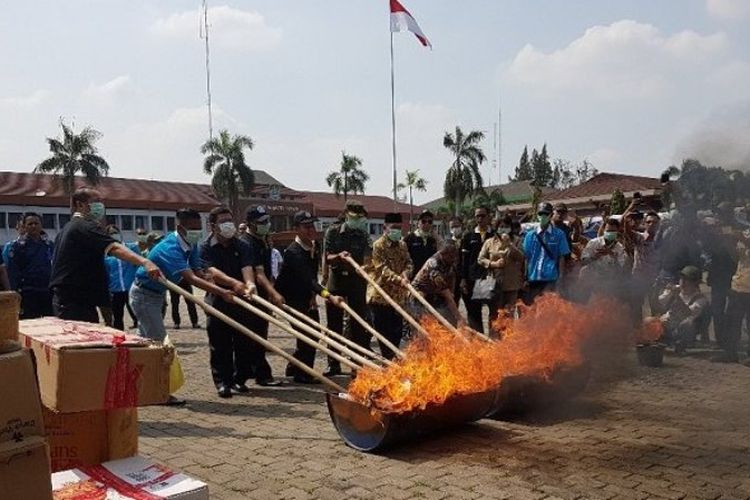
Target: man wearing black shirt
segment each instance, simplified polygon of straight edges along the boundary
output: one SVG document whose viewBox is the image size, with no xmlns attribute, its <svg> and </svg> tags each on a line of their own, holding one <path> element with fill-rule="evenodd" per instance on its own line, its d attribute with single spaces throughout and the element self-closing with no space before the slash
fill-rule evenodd
<svg viewBox="0 0 750 500">
<path fill-rule="evenodd" d="M 442 243 L 434 233 L 434 216 L 432 212 L 428 210 L 424 210 L 419 216 L 418 227 L 415 231 L 409 233 L 404 239 L 407 246 L 413 267 L 410 279 L 414 278 L 425 262 L 437 252 Z"/>
<path fill-rule="evenodd" d="M 315 296 L 319 295 L 334 305 L 339 306 L 341 298 L 332 294 L 318 282 L 318 272 L 320 260 L 320 255 L 317 249 L 315 240 L 317 233 L 314 223 L 318 220 L 308 212 L 302 211 L 296 213 L 294 217 L 294 227 L 297 233 L 294 241 L 284 252 L 283 265 L 279 276 L 276 282 L 276 287 L 290 306 L 319 323 L 320 319 Z M 298 339 L 294 357 L 312 368 L 314 364 L 315 354 L 315 348 Z M 294 377 L 295 382 L 309 384 L 320 383 L 290 364 L 286 368 L 286 375 Z"/>
<path fill-rule="evenodd" d="M 483 301 L 472 299 L 473 288 L 476 280 L 483 278 L 488 272 L 477 262 L 482 247 L 485 241 L 494 235 L 490 223 L 489 210 L 485 207 L 480 207 L 474 210 L 474 218 L 477 224 L 473 230 L 469 230 L 463 237 L 461 245 L 460 284 L 462 295 L 467 312 L 468 325 L 476 331 L 483 332 L 482 309 Z"/>
<path fill-rule="evenodd" d="M 256 206 L 248 209 L 246 214 L 247 232 L 241 236 L 242 240 L 249 244 L 253 258 L 253 268 L 259 295 L 280 307 L 284 303 L 284 299 L 275 289 L 271 280 L 271 250 L 266 239 L 270 231 L 270 216 L 264 206 Z M 257 384 L 264 386 L 279 386 L 281 382 L 274 380 L 270 366 L 265 356 L 266 352 L 262 346 L 252 341 L 252 364 Z M 247 326 L 253 331 L 264 338 L 268 337 L 268 321 L 253 314 L 249 314 Z"/>
<path fill-rule="evenodd" d="M 203 267 L 212 276 L 214 283 L 223 288 L 228 288 L 242 295 L 247 295 L 255 291 L 253 261 L 250 246 L 236 237 L 237 231 L 231 210 L 226 207 L 216 207 L 209 213 L 209 222 L 212 234 L 198 246 Z M 246 394 L 250 390 L 245 384 L 252 374 L 251 358 L 252 350 L 251 340 L 222 321 L 210 316 L 207 320 L 207 331 L 210 349 L 210 361 L 212 376 L 220 398 L 232 398 L 232 391 Z M 252 321 L 247 310 L 235 304 L 229 303 L 210 293 L 206 299 L 211 305 L 240 323 L 248 323 Z"/>
<path fill-rule="evenodd" d="M 65 319 L 98 323 L 97 306 L 107 306 L 109 302 L 109 294 L 104 257 L 110 255 L 144 268 L 156 280 L 161 274 L 157 266 L 147 259 L 134 253 L 111 236 L 99 222 L 105 216 L 105 207 L 100 193 L 93 188 L 79 188 L 72 197 L 73 216 L 56 237 L 49 288 L 53 291 L 53 307 L 56 316 Z"/>
</svg>

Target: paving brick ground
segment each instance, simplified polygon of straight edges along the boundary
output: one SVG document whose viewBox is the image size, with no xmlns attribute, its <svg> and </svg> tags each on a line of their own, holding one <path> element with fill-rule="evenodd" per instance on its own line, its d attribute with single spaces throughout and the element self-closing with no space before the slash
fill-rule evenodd
<svg viewBox="0 0 750 500">
<path fill-rule="evenodd" d="M 583 396 L 546 413 L 531 415 L 511 422 L 486 420 L 379 455 L 364 454 L 346 447 L 330 422 L 321 389 L 291 385 L 275 389 L 253 386 L 251 394 L 223 401 L 216 396 L 210 378 L 205 331 L 193 330 L 173 331 L 188 381 L 181 394 L 190 402 L 185 408 L 150 407 L 141 410 L 141 453 L 163 461 L 209 483 L 212 499 L 328 498 L 435 499 L 492 498 L 525 499 L 560 498 L 698 498 L 750 498 L 750 367 L 714 364 L 705 359 L 708 352 L 698 352 L 684 358 L 668 357 L 662 369 L 639 368 L 632 353 L 616 369 L 628 368 L 626 377 L 613 381 L 611 366 L 595 369 L 590 386 Z M 291 351 L 293 342 L 279 331 L 271 330 L 271 339 Z M 284 360 L 270 355 L 276 375 L 283 375 Z"/>
</svg>

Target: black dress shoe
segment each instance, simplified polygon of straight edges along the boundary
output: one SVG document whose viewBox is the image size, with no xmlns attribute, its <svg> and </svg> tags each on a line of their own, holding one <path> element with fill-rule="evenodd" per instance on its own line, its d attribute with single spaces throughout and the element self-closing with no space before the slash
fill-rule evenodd
<svg viewBox="0 0 750 500">
<path fill-rule="evenodd" d="M 293 379 L 295 383 L 313 385 L 317 384 L 321 384 L 321 381 L 306 374 L 294 375 Z"/>
<path fill-rule="evenodd" d="M 297 369 L 294 365 L 290 364 L 289 363 L 286 367 L 285 372 L 285 376 L 289 377 L 294 376 L 297 371 Z"/>
<path fill-rule="evenodd" d="M 238 393 L 248 393 L 250 392 L 250 388 L 246 385 L 243 383 L 235 383 L 231 385 L 231 390 Z"/>
<path fill-rule="evenodd" d="M 230 388 L 230 387 L 222 385 L 223 386 L 220 386 L 217 392 L 218 392 L 218 396 L 221 398 L 227 399 L 232 397 L 232 392 Z"/>
<path fill-rule="evenodd" d="M 193 329 L 200 329 L 201 327 L 200 323 L 194 323 L 192 326 Z"/>
<path fill-rule="evenodd" d="M 179 330 L 180 328 L 180 324 L 175 324 L 173 327 L 173 329 Z"/>
<path fill-rule="evenodd" d="M 268 378 L 266 379 L 259 379 L 256 381 L 258 385 L 265 387 L 277 387 L 283 385 L 283 382 L 279 380 L 275 380 L 274 378 Z"/>
<path fill-rule="evenodd" d="M 327 371 L 323 373 L 324 376 L 329 377 L 337 376 L 342 374 L 341 367 L 337 365 L 333 365 L 328 367 Z"/>
<path fill-rule="evenodd" d="M 164 404 L 166 406 L 183 406 L 186 404 L 186 400 L 178 398 L 172 395 L 170 395 L 168 399 Z"/>
</svg>

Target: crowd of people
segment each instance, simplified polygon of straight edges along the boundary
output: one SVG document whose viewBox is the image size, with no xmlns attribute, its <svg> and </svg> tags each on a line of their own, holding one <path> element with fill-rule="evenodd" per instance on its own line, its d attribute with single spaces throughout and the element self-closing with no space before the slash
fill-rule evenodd
<svg viewBox="0 0 750 500">
<path fill-rule="evenodd" d="M 571 301 L 586 302 L 596 295 L 610 296 L 629 310 L 635 327 L 644 320 L 644 313 L 664 325 L 664 340 L 680 354 L 700 342 L 708 343 L 711 322 L 717 346 L 722 350 L 716 361 L 738 362 L 741 331 L 750 311 L 750 228 L 747 223 L 747 208 L 721 204 L 711 214 L 673 210 L 667 219 L 642 204 L 637 196 L 622 216 L 604 216 L 595 236 L 586 238 L 583 221 L 563 204 L 540 203 L 534 210 L 535 220 L 478 206 L 469 221 L 454 217 L 447 221 L 448 234 L 442 236 L 429 209 L 420 214 L 414 230 L 404 234 L 402 214 L 387 213 L 382 236 L 371 242 L 367 208 L 355 200 L 347 201 L 343 213 L 318 242 L 317 219 L 307 211 L 293 216 L 294 241 L 282 252 L 272 246 L 270 216 L 263 206 L 251 206 L 239 227 L 230 208 L 218 206 L 208 216 L 208 235 L 199 212 L 189 208 L 177 211 L 175 231 L 162 236 L 139 229 L 136 242 L 125 243 L 118 227 L 105 225 L 105 202 L 94 188 L 81 188 L 72 195 L 73 217 L 52 242 L 42 230 L 40 215 L 27 212 L 19 221 L 19 237 L 3 246 L 0 286 L 20 292 L 22 319 L 53 315 L 66 319 L 99 323 L 99 312 L 112 327 L 123 330 L 126 310 L 140 336 L 164 343 L 168 280 L 190 293 L 197 287 L 205 292 L 210 305 L 267 339 L 269 322 L 236 303 L 256 294 L 278 307 L 288 307 L 319 322 L 318 297 L 326 303 L 326 327 L 370 350 L 372 337 L 362 323 L 347 318 L 343 305 L 367 320 L 391 343 L 398 346 L 412 334 L 400 313 L 378 290 L 382 288 L 397 305 L 419 317 L 423 306 L 412 294 L 416 292 L 454 324 L 499 337 L 490 325 L 499 314 L 516 315 L 519 300 L 531 305 L 541 294 L 554 292 Z M 212 377 L 220 398 L 248 392 L 248 380 L 270 387 L 283 383 L 274 377 L 263 347 L 210 315 L 206 323 Z M 312 368 L 315 360 L 315 348 L 298 339 L 294 357 Z M 298 383 L 312 384 L 318 381 L 290 363 L 284 373 Z M 171 291 L 173 328 L 180 328 L 179 294 Z M 342 375 L 340 361 L 329 357 L 325 376 Z M 195 329 L 200 327 L 194 304 L 188 300 L 190 322 Z M 380 344 L 381 355 L 391 360 L 393 351 Z M 359 265 L 366 270 L 369 280 L 359 274 Z M 184 403 L 173 395 L 169 404 Z"/>
</svg>

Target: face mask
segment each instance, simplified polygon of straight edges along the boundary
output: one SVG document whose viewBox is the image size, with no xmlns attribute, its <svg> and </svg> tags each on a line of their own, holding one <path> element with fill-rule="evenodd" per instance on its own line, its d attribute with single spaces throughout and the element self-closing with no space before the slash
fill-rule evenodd
<svg viewBox="0 0 750 500">
<path fill-rule="evenodd" d="M 548 224 L 550 220 L 550 215 L 546 214 L 540 214 L 539 216 L 538 214 L 538 219 L 540 223 L 540 224 L 544 226 Z"/>
<path fill-rule="evenodd" d="M 147 244 L 147 235 L 137 235 L 137 242 L 145 244 L 146 242 Z"/>
<path fill-rule="evenodd" d="M 461 236 L 463 231 L 462 230 L 460 227 L 453 227 L 455 228 L 451 228 L 451 233 L 453 237 L 457 238 Z"/>
<path fill-rule="evenodd" d="M 401 240 L 402 236 L 402 230 L 400 229 L 390 229 L 388 232 L 388 238 L 392 241 L 396 242 Z"/>
<path fill-rule="evenodd" d="M 202 239 L 203 235 L 202 230 L 187 230 L 185 239 L 191 246 L 195 245 Z"/>
<path fill-rule="evenodd" d="M 270 231 L 270 223 L 266 223 L 264 224 L 257 224 L 256 227 L 256 233 L 261 236 L 263 236 L 267 235 Z"/>
<path fill-rule="evenodd" d="M 364 217 L 359 217 L 357 218 L 348 218 L 346 223 L 349 228 L 353 230 L 360 230 L 366 233 L 368 220 Z"/>
<path fill-rule="evenodd" d="M 226 222 L 219 224 L 219 233 L 222 237 L 227 239 L 231 238 L 236 234 L 237 230 L 235 224 L 232 222 Z"/>
<path fill-rule="evenodd" d="M 104 203 L 100 202 L 93 202 L 89 204 L 90 215 L 95 219 L 100 219 L 104 217 L 105 213 L 105 207 Z"/>
<path fill-rule="evenodd" d="M 509 227 L 500 227 L 497 229 L 497 233 L 501 235 L 506 234 L 510 234 L 511 231 Z"/>
<path fill-rule="evenodd" d="M 616 231 L 605 231 L 604 233 L 604 237 L 605 241 L 610 242 L 612 242 L 616 240 L 618 236 L 618 232 Z"/>
</svg>

